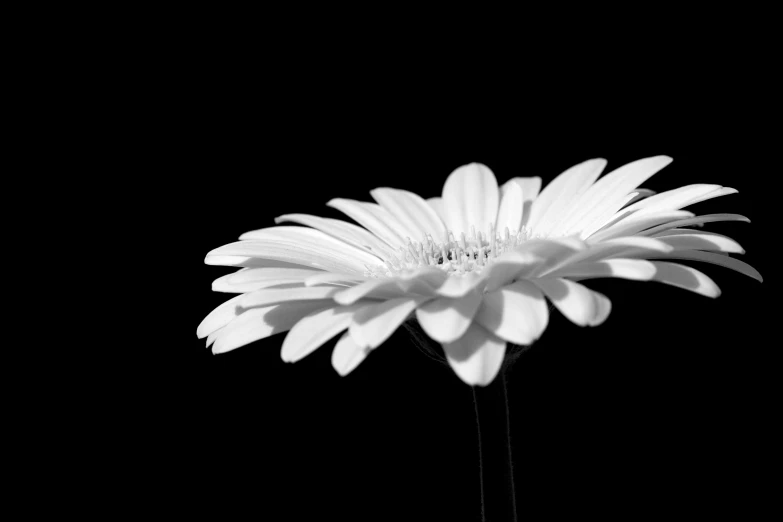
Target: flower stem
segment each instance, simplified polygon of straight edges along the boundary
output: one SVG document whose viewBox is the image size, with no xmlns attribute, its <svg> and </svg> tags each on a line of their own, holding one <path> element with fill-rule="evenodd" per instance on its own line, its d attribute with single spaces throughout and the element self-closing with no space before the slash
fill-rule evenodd
<svg viewBox="0 0 783 522">
<path fill-rule="evenodd" d="M 482 517 L 482 522 L 509 521 L 517 522 L 509 429 L 509 414 L 506 385 L 503 371 L 486 387 L 472 387 L 478 427 Z"/>
</svg>

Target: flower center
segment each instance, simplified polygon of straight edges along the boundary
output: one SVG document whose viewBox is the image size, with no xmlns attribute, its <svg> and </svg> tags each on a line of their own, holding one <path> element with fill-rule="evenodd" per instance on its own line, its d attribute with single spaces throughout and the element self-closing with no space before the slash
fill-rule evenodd
<svg viewBox="0 0 783 522">
<path fill-rule="evenodd" d="M 448 241 L 438 243 L 428 234 L 419 242 L 412 241 L 408 236 L 406 246 L 398 248 L 398 253 L 385 261 L 386 270 L 379 268 L 367 267 L 366 276 L 380 278 L 393 276 L 403 271 L 425 266 L 437 267 L 451 275 L 457 275 L 480 271 L 500 255 L 533 237 L 530 231 L 524 226 L 518 231 L 511 232 L 507 226 L 501 234 L 492 227 L 488 236 L 476 231 L 473 225 L 468 236 L 463 232 L 458 239 L 452 232 L 448 230 Z"/>
</svg>

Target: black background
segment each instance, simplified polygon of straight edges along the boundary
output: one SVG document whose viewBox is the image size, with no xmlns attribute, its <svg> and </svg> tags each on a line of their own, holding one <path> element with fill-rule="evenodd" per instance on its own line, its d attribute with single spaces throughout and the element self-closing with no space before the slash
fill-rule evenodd
<svg viewBox="0 0 783 522">
<path fill-rule="evenodd" d="M 668 70 L 652 57 L 622 64 L 570 70 L 563 64 L 536 73 L 514 66 L 457 69 L 441 73 L 436 55 L 414 65 L 394 62 L 393 55 L 343 61 L 315 50 L 300 59 L 277 59 L 272 51 L 257 59 L 227 43 L 212 51 L 206 45 L 197 63 L 170 63 L 180 81 L 161 101 L 164 141 L 155 145 L 172 151 L 160 183 L 178 203 L 160 226 L 176 246 L 176 266 L 165 270 L 159 282 L 175 276 L 188 290 L 177 298 L 177 340 L 166 346 L 152 340 L 146 398 L 134 427 L 139 455 L 150 458 L 150 482 L 138 485 L 143 494 L 178 499 L 189 506 L 247 507 L 270 520 L 345 519 L 477 520 L 480 513 L 476 427 L 471 391 L 450 370 L 424 357 L 401 329 L 346 378 L 339 377 L 329 364 L 332 341 L 295 365 L 280 361 L 282 334 L 215 357 L 194 334 L 200 320 L 230 295 L 210 292 L 211 281 L 232 269 L 203 265 L 204 254 L 250 230 L 273 225 L 274 217 L 288 212 L 342 217 L 324 204 L 334 196 L 370 201 L 369 190 L 381 186 L 405 188 L 426 197 L 437 196 L 450 171 L 474 160 L 488 165 L 501 183 L 513 176 L 541 176 L 545 184 L 571 165 L 595 157 L 608 158 L 607 172 L 635 159 L 664 153 L 675 161 L 642 186 L 661 191 L 691 183 L 718 183 L 740 192 L 688 208 L 698 213 L 729 212 L 747 215 L 753 223 L 715 223 L 705 228 L 732 236 L 748 251 L 743 258 L 767 277 L 772 269 L 760 201 L 769 188 L 770 167 L 759 159 L 772 142 L 756 125 L 764 116 L 744 82 L 725 82 L 728 71 L 720 61 Z M 768 286 L 722 267 L 699 265 L 724 291 L 716 300 L 657 283 L 597 279 L 587 284 L 612 299 L 612 314 L 600 328 L 578 328 L 553 310 L 547 331 L 508 373 L 511 432 L 520 513 L 530 509 L 635 512 L 741 505 L 747 497 L 740 490 L 760 457 L 752 443 L 767 421 L 757 406 L 770 390 L 758 367 L 774 343 L 761 332 L 769 321 L 764 301 Z"/>
</svg>

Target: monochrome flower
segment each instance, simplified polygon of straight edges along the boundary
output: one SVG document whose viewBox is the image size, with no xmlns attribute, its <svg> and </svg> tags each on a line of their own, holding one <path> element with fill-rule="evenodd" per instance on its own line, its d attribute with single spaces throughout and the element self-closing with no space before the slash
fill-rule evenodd
<svg viewBox="0 0 783 522">
<path fill-rule="evenodd" d="M 283 361 L 296 362 L 342 332 L 332 352 L 332 365 L 342 376 L 352 371 L 405 321 L 415 316 L 424 332 L 442 346 L 447 362 L 464 382 L 471 385 L 488 385 L 496 376 L 505 357 L 507 343 L 529 345 L 541 336 L 549 321 L 549 300 L 567 319 L 580 326 L 601 325 L 612 309 L 609 298 L 581 284 L 584 279 L 608 277 L 661 282 L 715 298 L 721 293 L 716 284 L 700 271 L 672 260 L 702 261 L 733 269 L 761 281 L 758 271 L 729 254 L 745 253 L 738 243 L 726 236 L 690 228 L 714 221 L 750 221 L 737 214 L 696 215 L 682 208 L 709 199 L 737 192 L 733 189 L 709 184 L 693 184 L 659 193 L 638 187 L 673 160 L 658 156 L 631 162 L 599 178 L 607 161 L 595 158 L 568 169 L 542 189 L 540 177 L 515 177 L 499 187 L 491 169 L 478 163 L 461 166 L 446 179 L 441 196 L 426 200 L 414 193 L 396 188 L 380 188 L 370 191 L 375 203 L 336 198 L 327 203 L 359 224 L 299 213 L 280 216 L 275 222 L 297 224 L 265 228 L 243 234 L 238 241 L 213 250 L 206 256 L 206 264 L 240 267 L 237 271 L 214 280 L 213 291 L 239 294 L 213 310 L 198 327 L 198 336 L 206 338 L 214 353 L 222 353 L 287 330 L 282 346 Z"/>
</svg>

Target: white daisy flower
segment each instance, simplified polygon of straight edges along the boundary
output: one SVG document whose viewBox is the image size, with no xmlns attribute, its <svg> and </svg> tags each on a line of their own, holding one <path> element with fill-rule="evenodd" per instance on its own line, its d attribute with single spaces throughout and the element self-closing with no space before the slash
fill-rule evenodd
<svg viewBox="0 0 783 522">
<path fill-rule="evenodd" d="M 607 161 L 595 158 L 568 169 L 542 189 L 540 177 L 515 177 L 499 187 L 492 171 L 478 162 L 460 167 L 447 177 L 441 196 L 426 200 L 414 193 L 389 187 L 370 191 L 375 203 L 336 198 L 327 203 L 358 223 L 303 214 L 280 215 L 275 222 L 297 224 L 269 227 L 243 234 L 238 241 L 213 250 L 206 256 L 206 264 L 242 267 L 238 271 L 214 280 L 213 290 L 240 294 L 220 305 L 201 322 L 196 333 L 218 354 L 287 330 L 282 347 L 283 361 L 296 362 L 341 333 L 332 354 L 332 365 L 342 376 L 350 373 L 408 319 L 415 317 L 425 333 L 443 347 L 445 358 L 458 376 L 469 385 L 487 385 L 498 375 L 509 343 L 528 346 L 541 336 L 549 321 L 548 299 L 567 319 L 580 326 L 601 325 L 612 309 L 609 298 L 586 287 L 581 281 L 601 277 L 657 281 L 715 298 L 721 293 L 717 285 L 701 271 L 671 261 L 700 261 L 728 267 L 761 281 L 758 271 L 731 255 L 745 251 L 730 237 L 691 228 L 713 221 L 750 221 L 736 214 L 697 215 L 682 209 L 697 202 L 737 192 L 731 188 L 708 184 L 694 184 L 656 194 L 639 186 L 673 160 L 658 156 L 631 162 L 599 178 Z"/>
</svg>

